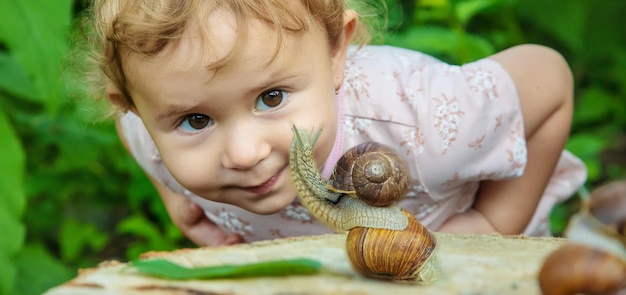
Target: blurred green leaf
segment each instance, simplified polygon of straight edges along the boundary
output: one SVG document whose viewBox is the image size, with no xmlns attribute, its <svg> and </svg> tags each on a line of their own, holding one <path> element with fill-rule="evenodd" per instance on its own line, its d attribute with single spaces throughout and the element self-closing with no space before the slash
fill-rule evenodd
<svg viewBox="0 0 626 295">
<path fill-rule="evenodd" d="M 411 49 L 434 55 L 442 59 L 455 63 L 463 63 L 479 59 L 493 53 L 494 49 L 487 40 L 477 36 L 462 33 L 445 27 L 427 26 L 415 27 L 410 29 L 405 33 L 394 34 L 387 37 L 388 44 Z"/>
<path fill-rule="evenodd" d="M 576 124 L 598 123 L 610 116 L 613 110 L 615 109 L 613 104 L 614 100 L 611 94 L 599 87 L 594 87 L 587 89 L 581 93 L 578 99 L 574 114 Z"/>
<path fill-rule="evenodd" d="M 574 5 L 580 6 L 579 2 L 583 2 L 585 6 L 585 31 L 581 32 L 576 27 L 572 33 L 583 33 L 580 37 L 584 37 L 584 51 L 578 53 L 576 57 L 587 64 L 592 67 L 597 65 L 600 71 L 606 71 L 607 67 L 619 66 L 619 64 L 612 64 L 615 57 L 626 54 L 624 49 L 626 46 L 626 30 L 622 29 L 624 25 L 624 15 L 626 12 L 626 1 L 618 0 L 589 1 L 575 0 Z M 610 64 L 597 63 L 601 59 L 609 60 Z M 605 83 L 611 80 L 602 79 Z"/>
<path fill-rule="evenodd" d="M 549 33 L 554 38 L 564 43 L 570 49 L 576 52 L 581 52 L 584 47 L 584 40 L 587 17 L 588 5 L 593 5 L 591 1 L 577 0 L 554 0 L 550 1 L 538 0 L 525 0 L 517 6 L 518 11 L 527 19 L 532 21 L 532 24 L 537 26 L 539 30 Z"/>
<path fill-rule="evenodd" d="M 137 216 L 132 216 L 122 221 L 117 227 L 117 231 L 121 233 L 131 234 L 143 238 L 145 242 L 144 244 L 136 243 L 127 249 L 127 256 L 134 258 L 139 257 L 140 254 L 151 250 L 172 250 L 176 247 L 172 240 L 165 236 L 154 223 L 149 221 L 143 216 L 135 215 Z"/>
<path fill-rule="evenodd" d="M 39 101 L 40 97 L 37 89 L 28 76 L 17 62 L 10 56 L 4 52 L 0 51 L 0 92 L 4 91 L 10 95 L 12 95 L 33 101 Z"/>
<path fill-rule="evenodd" d="M 16 282 L 15 294 L 26 295 L 40 295 L 50 288 L 68 280 L 77 274 L 76 270 L 70 270 L 65 266 L 57 261 L 41 244 L 33 244 L 24 248 L 16 259 L 18 267 L 18 274 L 19 278 Z"/>
<path fill-rule="evenodd" d="M 609 179 L 626 179 L 626 169 L 624 169 L 623 163 L 613 163 L 609 162 L 604 165 L 603 169 Z"/>
<path fill-rule="evenodd" d="M 602 162 L 598 159 L 586 159 L 585 163 L 587 170 L 587 180 L 588 182 L 600 180 L 603 175 L 603 166 Z"/>
<path fill-rule="evenodd" d="M 573 134 L 570 138 L 566 147 L 570 151 L 583 159 L 594 158 L 604 149 L 607 147 L 608 141 L 606 138 L 599 135 L 591 134 Z"/>
<path fill-rule="evenodd" d="M 15 256 L 21 248 L 23 244 L 25 231 L 22 223 L 18 219 L 14 217 L 14 213 L 9 211 L 0 200 L 0 232 L 3 234 L 0 234 L 0 264 L 2 267 L 0 270 L 0 294 L 15 294 L 12 292 L 17 276 L 17 271 L 15 263 Z"/>
<path fill-rule="evenodd" d="M 454 11 L 456 16 L 460 23 L 464 26 L 476 15 L 480 13 L 506 3 L 511 2 L 506 0 L 455 0 Z"/>
<path fill-rule="evenodd" d="M 569 218 L 571 214 L 568 209 L 564 206 L 555 206 L 552 211 L 550 217 L 550 223 L 551 229 L 550 229 L 552 233 L 563 233 L 565 230 L 569 221 Z"/>
<path fill-rule="evenodd" d="M 3 195 L 0 199 L 3 205 L 0 207 L 5 208 L 10 216 L 16 219 L 20 217 L 25 206 L 24 185 L 23 181 L 24 173 L 24 163 L 25 159 L 24 152 L 16 135 L 3 110 L 0 109 L 0 139 L 0 165 L 4 168 L 0 170 L 0 191 Z"/>
<path fill-rule="evenodd" d="M 21 219 L 25 204 L 25 199 L 23 179 L 24 175 L 24 153 L 17 137 L 5 114 L 4 110 L 0 109 L 0 151 L 0 190 L 0 265 L 2 265 L 2 271 L 0 271 L 0 294 L 10 294 L 16 278 L 16 274 L 14 258 L 17 253 L 23 245 L 25 231 Z"/>
<path fill-rule="evenodd" d="M 449 0 L 421 0 L 417 1 L 419 6 L 424 7 L 448 7 L 451 5 L 451 1 Z"/>
<path fill-rule="evenodd" d="M 598 179 L 601 173 L 600 153 L 607 148 L 609 141 L 607 138 L 600 135 L 583 133 L 581 134 L 575 134 L 571 136 L 566 146 L 566 149 L 581 158 L 584 162 L 588 171 L 588 179 L 593 180 Z"/>
<path fill-rule="evenodd" d="M 0 39 L 8 48 L 10 53 L 25 70 L 29 75 L 33 77 L 39 93 L 43 96 L 41 101 L 52 110 L 57 110 L 60 101 L 64 96 L 61 91 L 61 85 L 59 78 L 68 47 L 67 36 L 72 16 L 71 11 L 73 0 L 57 0 L 53 1 L 39 0 L 22 1 L 18 0 L 5 0 L 0 2 L 0 20 L 6 25 L 0 25 Z"/>
<path fill-rule="evenodd" d="M 88 247 L 97 251 L 101 249 L 108 240 L 108 235 L 105 233 L 100 231 L 92 224 L 81 223 L 71 219 L 64 220 L 61 226 L 59 236 L 59 243 L 61 247 L 61 254 L 63 259 L 74 260 L 82 253 L 83 249 Z"/>
</svg>

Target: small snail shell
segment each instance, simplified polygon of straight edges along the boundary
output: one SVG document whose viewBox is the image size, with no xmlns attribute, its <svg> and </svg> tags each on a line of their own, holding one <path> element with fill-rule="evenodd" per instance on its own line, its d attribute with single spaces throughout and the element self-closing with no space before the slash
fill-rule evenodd
<svg viewBox="0 0 626 295">
<path fill-rule="evenodd" d="M 545 261 L 539 273 L 539 281 L 541 289 L 544 295 L 592 294 L 605 294 L 626 288 L 626 264 L 623 259 L 606 251 L 601 250 L 587 245 L 571 243 L 559 248 L 550 254 Z"/>
<path fill-rule="evenodd" d="M 407 194 L 409 187 L 409 174 L 407 165 L 392 149 L 384 145 L 374 142 L 367 142 L 358 145 L 350 149 L 340 158 L 330 179 L 331 190 L 353 193 L 360 199 L 370 205 L 379 207 L 388 206 L 400 200 Z"/>
<path fill-rule="evenodd" d="M 436 257 L 435 253 L 436 245 L 436 238 L 407 211 L 402 211 L 409 219 L 409 226 L 403 231 L 358 227 L 349 230 L 346 242 L 347 254 L 355 270 L 363 275 L 374 278 L 391 279 L 397 281 L 409 281 L 430 282 L 436 280 Z"/>
<path fill-rule="evenodd" d="M 588 199 L 584 199 L 581 210 L 570 218 L 565 234 L 569 241 L 558 249 L 552 252 L 545 260 L 539 272 L 539 282 L 542 292 L 547 295 L 590 294 L 612 294 L 616 292 L 626 292 L 626 238 L 624 234 L 624 226 L 626 215 L 624 208 L 626 204 L 626 183 L 622 181 L 607 184 L 594 191 Z"/>
<path fill-rule="evenodd" d="M 597 220 L 611 228 L 623 236 L 626 235 L 626 180 L 622 180 L 620 181 L 613 181 L 603 185 L 593 191 L 589 201 L 589 211 Z"/>
</svg>

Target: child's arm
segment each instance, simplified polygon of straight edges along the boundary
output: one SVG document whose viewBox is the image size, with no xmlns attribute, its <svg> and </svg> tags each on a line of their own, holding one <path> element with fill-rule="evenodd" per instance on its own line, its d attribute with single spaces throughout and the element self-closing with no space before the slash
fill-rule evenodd
<svg viewBox="0 0 626 295">
<path fill-rule="evenodd" d="M 440 229 L 441 231 L 475 233 L 499 232 L 503 234 L 521 234 L 529 222 L 557 163 L 569 135 L 573 105 L 573 82 L 571 70 L 561 55 L 546 47 L 535 45 L 522 45 L 497 53 L 489 58 L 499 62 L 510 74 L 517 88 L 524 120 L 528 160 L 523 176 L 516 179 L 497 181 L 483 181 L 472 209 L 448 220 Z"/>
<path fill-rule="evenodd" d="M 228 233 L 219 228 L 215 223 L 208 219 L 201 208 L 184 196 L 176 193 L 172 191 L 160 183 L 151 179 L 162 199 L 172 221 L 181 231 L 189 239 L 199 246 L 212 246 L 229 245 L 243 242 L 242 236 L 232 233 Z"/>
</svg>

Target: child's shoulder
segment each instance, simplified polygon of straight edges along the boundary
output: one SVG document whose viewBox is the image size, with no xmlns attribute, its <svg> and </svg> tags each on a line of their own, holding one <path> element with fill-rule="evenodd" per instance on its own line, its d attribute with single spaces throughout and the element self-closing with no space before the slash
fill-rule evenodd
<svg viewBox="0 0 626 295">
<path fill-rule="evenodd" d="M 349 48 L 348 56 L 349 60 L 359 63 L 366 63 L 369 61 L 373 61 L 380 65 L 380 61 L 388 61 L 397 62 L 400 64 L 425 64 L 442 63 L 441 61 L 430 55 L 417 51 L 409 49 L 387 45 L 368 45 L 360 47 L 354 46 Z"/>
</svg>

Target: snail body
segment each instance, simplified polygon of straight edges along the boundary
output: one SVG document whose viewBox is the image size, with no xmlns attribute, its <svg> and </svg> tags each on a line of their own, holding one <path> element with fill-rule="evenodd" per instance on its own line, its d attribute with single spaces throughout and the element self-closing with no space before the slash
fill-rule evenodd
<svg viewBox="0 0 626 295">
<path fill-rule="evenodd" d="M 399 281 L 430 282 L 436 280 L 436 238 L 408 212 L 396 206 L 395 203 L 404 197 L 408 190 L 408 169 L 403 160 L 388 147 L 375 143 L 365 143 L 348 150 L 339 160 L 329 182 L 323 179 L 315 165 L 312 154 L 314 144 L 320 131 L 314 135 L 295 128 L 290 154 L 290 168 L 292 177 L 302 203 L 315 217 L 336 230 L 348 231 L 346 242 L 347 255 L 354 269 L 364 276 Z"/>
</svg>

